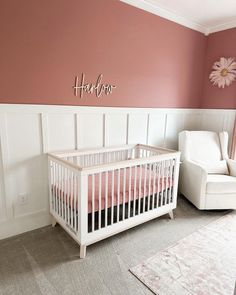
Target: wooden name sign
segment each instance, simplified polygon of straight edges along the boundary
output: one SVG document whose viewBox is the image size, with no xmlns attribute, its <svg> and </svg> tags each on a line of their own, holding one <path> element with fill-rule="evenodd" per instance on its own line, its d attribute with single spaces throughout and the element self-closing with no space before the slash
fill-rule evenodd
<svg viewBox="0 0 236 295">
<path fill-rule="evenodd" d="M 103 76 L 101 73 L 98 77 L 95 83 L 96 84 L 90 83 L 85 83 L 85 75 L 83 72 L 80 82 L 78 76 L 75 77 L 75 85 L 73 86 L 74 90 L 74 95 L 76 96 L 80 95 L 80 98 L 83 98 L 84 92 L 91 94 L 95 93 L 96 97 L 100 98 L 103 94 L 107 95 L 112 94 L 112 90 L 117 87 L 116 86 L 108 84 L 103 84 L 102 82 Z"/>
</svg>

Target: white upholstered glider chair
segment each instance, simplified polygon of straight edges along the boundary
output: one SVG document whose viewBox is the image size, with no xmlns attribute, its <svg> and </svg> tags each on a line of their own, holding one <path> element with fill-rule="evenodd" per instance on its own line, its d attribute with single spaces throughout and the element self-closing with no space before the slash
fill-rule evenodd
<svg viewBox="0 0 236 295">
<path fill-rule="evenodd" d="M 179 149 L 181 152 L 182 162 L 180 170 L 180 178 L 179 189 L 182 194 L 199 209 L 236 209 L 236 161 L 229 159 L 228 152 L 228 133 L 224 132 L 218 133 L 206 131 L 182 131 L 179 135 Z"/>
</svg>

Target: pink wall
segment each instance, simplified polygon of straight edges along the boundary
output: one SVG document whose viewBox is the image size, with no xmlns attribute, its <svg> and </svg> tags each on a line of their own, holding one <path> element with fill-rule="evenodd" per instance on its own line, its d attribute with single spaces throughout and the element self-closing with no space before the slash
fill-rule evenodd
<svg viewBox="0 0 236 295">
<path fill-rule="evenodd" d="M 0 55 L 0 103 L 26 103 L 49 104 L 113 106 L 150 107 L 177 107 L 196 108 L 200 107 L 201 100 L 206 46 L 206 37 L 202 34 L 128 5 L 116 0 L 40 0 L 36 1 L 28 0 L 0 0 L 0 34 L 1 38 Z M 103 73 L 105 81 L 118 85 L 112 95 L 98 99 L 93 95 L 86 95 L 83 100 L 73 95 L 72 86 L 74 82 L 74 76 L 86 73 L 88 81 L 94 81 L 99 73 Z M 232 100 L 230 96 L 236 85 L 228 95 L 228 101 Z M 214 60 L 216 53 L 210 58 L 210 63 Z M 235 50 L 236 42 L 232 49 Z"/>
<path fill-rule="evenodd" d="M 236 82 L 229 86 L 224 88 L 224 89 L 213 86 L 209 80 L 209 75 L 211 71 L 212 66 L 215 61 L 219 60 L 220 57 L 236 57 L 236 28 L 234 29 L 226 30 L 209 35 L 207 43 L 206 69 L 205 74 L 205 78 L 204 82 L 202 104 L 200 105 L 204 108 L 236 108 Z"/>
</svg>

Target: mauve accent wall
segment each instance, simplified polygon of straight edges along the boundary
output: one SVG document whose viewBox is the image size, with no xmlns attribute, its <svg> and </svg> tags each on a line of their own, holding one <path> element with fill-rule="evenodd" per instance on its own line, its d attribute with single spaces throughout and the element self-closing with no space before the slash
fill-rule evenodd
<svg viewBox="0 0 236 295">
<path fill-rule="evenodd" d="M 201 106 L 204 108 L 229 108 L 236 109 L 236 82 L 233 82 L 233 84 L 223 89 L 212 85 L 212 84 L 209 80 L 209 75 L 211 71 L 213 63 L 221 57 L 236 57 L 236 28 L 227 30 L 215 33 L 208 36 L 207 45 L 206 67 L 202 102 Z"/>
<path fill-rule="evenodd" d="M 1 38 L 0 55 L 0 103 L 6 103 L 49 104 L 136 107 L 164 107 L 199 108 L 201 104 L 207 38 L 202 34 L 116 0 L 23 0 L 0 0 L 0 34 Z M 94 82 L 99 74 L 103 73 L 105 82 L 117 85 L 112 95 L 103 96 L 99 99 L 92 95 L 85 95 L 84 100 L 74 96 L 72 88 L 76 74 L 80 76 L 82 72 L 86 74 L 86 81 Z M 236 42 L 229 38 L 229 42 L 221 45 L 228 49 L 227 55 L 231 55 L 235 52 Z M 227 100 L 232 103 L 232 94 L 236 89 L 236 82 L 232 89 L 226 90 Z M 215 100 L 214 93 L 220 98 L 216 89 L 206 106 L 211 106 Z M 209 64 L 217 57 L 217 53 L 213 51 Z M 209 42 L 210 46 L 214 46 L 214 34 Z M 219 108 L 222 103 L 218 102 Z M 211 92 L 207 91 L 206 96 Z"/>
</svg>

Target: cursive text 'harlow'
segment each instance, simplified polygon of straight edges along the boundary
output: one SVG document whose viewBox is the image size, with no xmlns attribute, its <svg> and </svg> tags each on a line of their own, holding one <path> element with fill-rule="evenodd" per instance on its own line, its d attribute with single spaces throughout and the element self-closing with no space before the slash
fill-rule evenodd
<svg viewBox="0 0 236 295">
<path fill-rule="evenodd" d="M 75 96 L 78 96 L 78 90 L 80 94 L 80 98 L 83 98 L 84 92 L 88 93 L 89 94 L 95 93 L 98 98 L 103 94 L 107 95 L 111 94 L 113 89 L 117 87 L 116 86 L 108 84 L 104 84 L 102 83 L 103 75 L 101 74 L 99 75 L 95 84 L 91 83 L 85 83 L 85 75 L 83 72 L 81 79 L 80 84 L 78 76 L 75 77 L 75 84 L 73 88 L 74 88 L 74 92 Z"/>
</svg>

